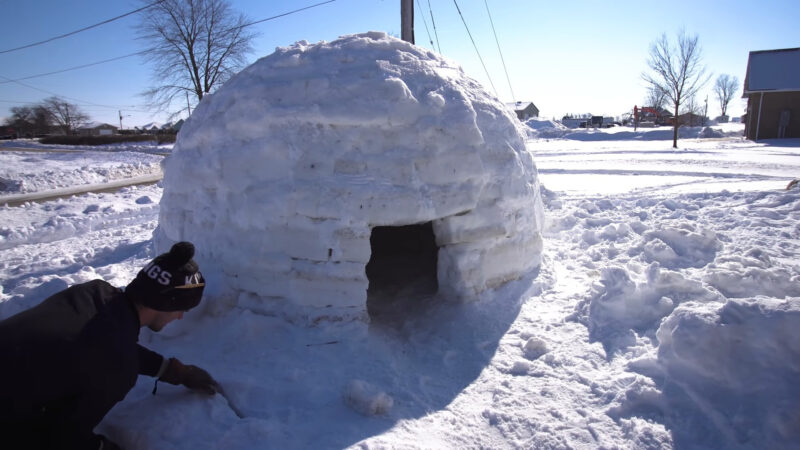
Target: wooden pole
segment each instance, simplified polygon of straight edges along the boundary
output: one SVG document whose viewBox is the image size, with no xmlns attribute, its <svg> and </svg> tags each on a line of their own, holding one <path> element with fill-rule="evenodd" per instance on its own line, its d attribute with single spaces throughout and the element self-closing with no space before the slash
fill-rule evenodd
<svg viewBox="0 0 800 450">
<path fill-rule="evenodd" d="M 760 97 L 758 113 L 757 118 L 756 132 L 754 141 L 758 141 L 759 138 L 760 128 L 761 115 L 763 102 L 763 92 L 761 92 Z"/>
<path fill-rule="evenodd" d="M 413 0 L 401 0 L 401 39 L 413 44 L 415 43 L 414 36 L 414 17 Z"/>
</svg>

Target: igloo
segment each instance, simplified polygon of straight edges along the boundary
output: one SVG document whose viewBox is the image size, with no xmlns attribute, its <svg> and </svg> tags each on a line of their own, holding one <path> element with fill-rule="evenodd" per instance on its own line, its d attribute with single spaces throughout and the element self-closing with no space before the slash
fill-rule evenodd
<svg viewBox="0 0 800 450">
<path fill-rule="evenodd" d="M 455 64 L 427 50 L 376 31 L 313 44 L 302 41 L 258 60 L 201 102 L 180 133 L 171 155 L 166 160 L 159 223 L 154 236 L 157 252 L 182 239 L 195 242 L 198 261 L 216 296 L 315 317 L 367 317 L 367 301 L 401 295 L 466 300 L 477 298 L 484 291 L 528 274 L 541 263 L 543 210 L 535 164 L 524 144 L 524 134 L 516 117 Z"/>
</svg>

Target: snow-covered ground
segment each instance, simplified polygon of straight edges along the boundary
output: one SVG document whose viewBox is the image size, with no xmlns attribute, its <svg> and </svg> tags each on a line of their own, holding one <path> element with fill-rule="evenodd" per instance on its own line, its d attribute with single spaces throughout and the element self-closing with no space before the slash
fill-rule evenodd
<svg viewBox="0 0 800 450">
<path fill-rule="evenodd" d="M 634 130 L 627 128 L 569 133 L 558 139 L 535 138 L 528 141 L 545 193 L 546 221 L 543 263 L 538 271 L 467 304 L 440 303 L 410 313 L 392 325 L 372 325 L 359 321 L 294 323 L 243 305 L 219 312 L 201 306 L 158 334 L 143 329 L 140 341 L 156 350 L 208 369 L 224 386 L 227 396 L 206 397 L 163 383 L 153 397 L 152 380 L 144 377 L 98 428 L 127 449 L 380 448 L 797 448 L 800 444 L 800 245 L 800 189 L 784 190 L 800 172 L 800 140 L 752 142 L 741 139 L 741 128 L 731 125 L 682 139 L 674 150 L 667 129 Z M 152 234 L 157 224 L 161 186 L 153 185 L 0 209 L 0 319 L 11 315 L 72 284 L 99 278 L 124 286 L 153 255 Z M 107 173 L 130 173 L 133 167 L 152 167 L 162 156 L 132 152 L 117 160 L 115 153 L 93 152 L 62 154 L 0 152 L 0 176 L 34 190 L 56 189 L 73 183 L 96 183 L 98 166 Z"/>
</svg>

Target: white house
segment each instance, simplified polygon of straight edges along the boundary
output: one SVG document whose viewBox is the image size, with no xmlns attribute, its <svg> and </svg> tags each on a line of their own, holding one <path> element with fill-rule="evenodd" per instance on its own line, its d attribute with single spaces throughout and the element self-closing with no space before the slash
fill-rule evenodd
<svg viewBox="0 0 800 450">
<path fill-rule="evenodd" d="M 79 128 L 78 127 L 77 131 L 79 135 L 87 135 L 94 136 L 111 135 L 117 133 L 118 127 L 106 123 L 96 122 L 91 122 Z"/>
</svg>

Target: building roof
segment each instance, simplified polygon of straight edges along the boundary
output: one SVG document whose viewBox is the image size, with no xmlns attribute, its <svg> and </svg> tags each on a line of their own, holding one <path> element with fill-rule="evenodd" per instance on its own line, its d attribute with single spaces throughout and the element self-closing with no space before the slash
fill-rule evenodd
<svg viewBox="0 0 800 450">
<path fill-rule="evenodd" d="M 113 125 L 105 123 L 95 121 L 86 124 L 80 127 L 79 129 L 93 129 L 103 127 L 108 127 L 112 128 L 117 129 L 117 127 Z"/>
<path fill-rule="evenodd" d="M 743 96 L 751 93 L 769 91 L 800 91 L 800 48 L 757 51 L 750 51 L 744 85 Z"/>
<path fill-rule="evenodd" d="M 530 105 L 532 105 L 534 109 L 538 110 L 538 109 L 533 102 L 528 102 L 516 101 L 518 102 L 506 103 L 506 106 L 510 108 L 515 111 L 518 111 L 523 110 L 526 108 Z"/>
</svg>

